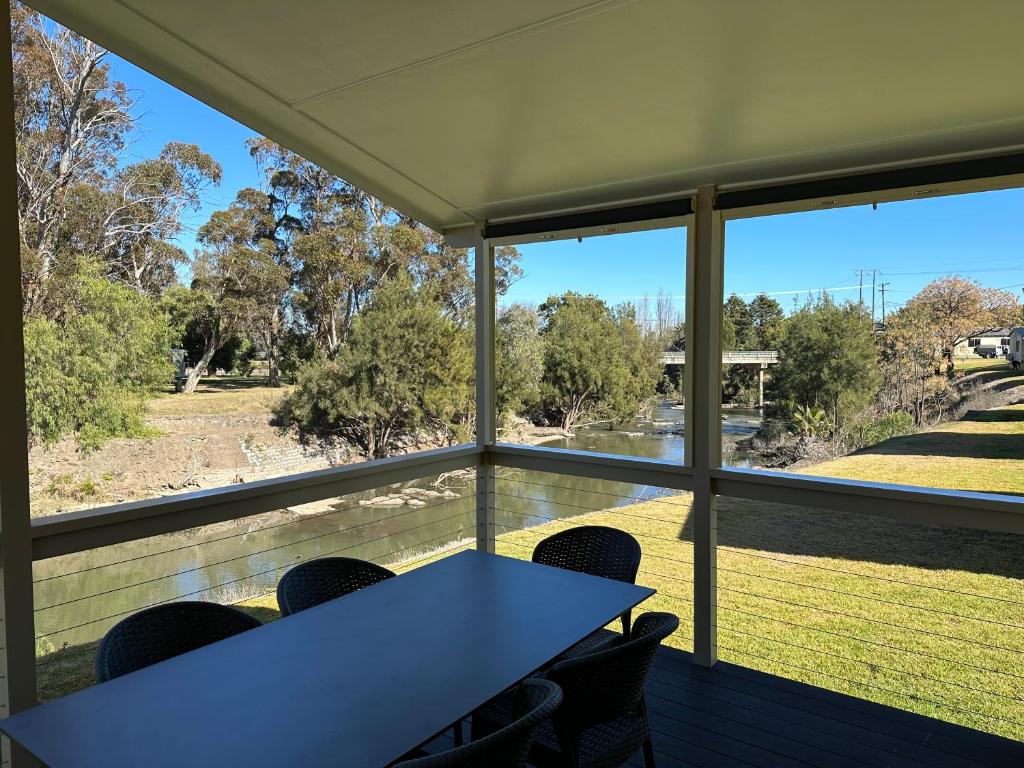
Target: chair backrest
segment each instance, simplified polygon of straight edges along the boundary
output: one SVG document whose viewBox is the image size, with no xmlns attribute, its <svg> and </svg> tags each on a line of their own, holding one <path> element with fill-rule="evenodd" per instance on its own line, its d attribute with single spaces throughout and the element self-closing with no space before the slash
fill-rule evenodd
<svg viewBox="0 0 1024 768">
<path fill-rule="evenodd" d="M 571 731 L 578 732 L 591 725 L 609 721 L 624 715 L 636 713 L 643 699 L 644 686 L 659 644 L 679 627 L 679 618 L 670 613 L 648 612 L 638 617 L 633 624 L 630 639 L 618 638 L 610 648 L 558 662 L 549 669 L 546 676 L 563 688 L 564 703 L 558 714 L 559 721 Z"/>
<path fill-rule="evenodd" d="M 554 712 L 562 700 L 562 693 L 559 687 L 550 681 L 538 679 L 527 679 L 518 688 L 514 708 L 515 720 L 499 730 L 473 742 L 446 752 L 397 763 L 393 768 L 436 768 L 457 766 L 461 768 L 522 768 L 526 765 L 534 728 Z"/>
<path fill-rule="evenodd" d="M 100 642 L 96 657 L 96 676 L 98 683 L 111 679 L 260 626 L 261 622 L 256 618 L 233 607 L 208 602 L 184 601 L 163 604 L 151 607 L 125 618 L 109 630 Z"/>
<path fill-rule="evenodd" d="M 641 547 L 634 537 L 624 531 L 606 526 L 586 525 L 571 528 L 549 536 L 536 545 L 532 558 L 534 562 L 631 583 L 635 582 L 641 559 Z"/>
<path fill-rule="evenodd" d="M 292 568 L 280 580 L 277 589 L 277 601 L 282 615 L 286 616 L 383 581 L 396 575 L 391 571 L 374 563 L 353 558 L 339 557 L 326 557 L 308 561 Z"/>
</svg>

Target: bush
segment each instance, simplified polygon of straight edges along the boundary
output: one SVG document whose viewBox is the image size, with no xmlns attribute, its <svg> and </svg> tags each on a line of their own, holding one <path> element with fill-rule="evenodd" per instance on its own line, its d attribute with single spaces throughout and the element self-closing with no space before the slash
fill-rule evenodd
<svg viewBox="0 0 1024 768">
<path fill-rule="evenodd" d="M 332 361 L 318 356 L 298 368 L 295 390 L 280 403 L 276 414 L 281 423 L 293 423 L 306 430 L 341 436 L 358 446 L 371 458 L 383 457 L 424 434 L 441 435 L 449 441 L 468 439 L 471 433 L 474 398 L 474 374 L 472 337 L 448 317 L 429 291 L 415 289 L 404 279 L 378 288 L 370 303 L 354 321 L 349 341 Z"/>
<path fill-rule="evenodd" d="M 145 426 L 142 409 L 144 398 L 171 382 L 172 370 L 169 355 L 169 326 L 153 300 L 128 288 L 87 276 L 81 281 L 75 309 L 67 314 L 60 324 L 42 317 L 27 318 L 24 329 L 26 376 L 26 417 L 31 444 L 51 444 L 65 434 L 77 433 L 81 448 L 88 450 L 96 448 L 112 437 L 148 436 L 154 433 Z"/>
<path fill-rule="evenodd" d="M 915 429 L 914 417 L 910 414 L 902 411 L 898 411 L 876 418 L 867 420 L 855 426 L 850 433 L 850 449 L 857 449 L 874 445 L 893 438 L 913 433 Z"/>
</svg>

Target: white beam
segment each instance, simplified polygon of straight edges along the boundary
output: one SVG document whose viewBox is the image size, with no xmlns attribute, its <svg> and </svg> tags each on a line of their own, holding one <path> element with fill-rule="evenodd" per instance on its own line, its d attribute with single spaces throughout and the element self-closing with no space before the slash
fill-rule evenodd
<svg viewBox="0 0 1024 768">
<path fill-rule="evenodd" d="M 721 342 L 720 338 L 722 293 L 722 218 L 714 210 L 714 186 L 701 186 L 695 195 L 692 245 L 687 255 L 686 347 L 690 359 L 686 411 L 690 442 L 685 446 L 694 475 L 692 515 L 694 542 L 694 615 L 694 660 L 700 665 L 711 666 L 717 661 L 717 598 L 716 563 L 717 529 L 711 471 L 721 464 Z"/>
<path fill-rule="evenodd" d="M 557 473 L 566 475 L 680 490 L 691 490 L 693 485 L 692 472 L 675 462 L 565 449 L 505 444 L 498 444 L 487 449 L 487 455 L 493 465 L 532 471 Z"/>
<path fill-rule="evenodd" d="M 494 445 L 496 440 L 495 360 L 495 312 L 494 249 L 490 242 L 484 238 L 482 225 L 477 228 L 475 244 L 475 294 L 476 370 L 476 444 L 482 451 Z M 484 461 L 478 466 L 476 483 L 477 503 L 476 511 L 477 549 L 494 552 L 495 470 L 484 454 Z"/>
<path fill-rule="evenodd" d="M 0 357 L 4 362 L 4 374 L 0 379 L 0 490 L 0 597 L 3 675 L 0 685 L 0 715 L 12 714 L 37 704 L 28 467 L 19 224 L 18 220 L 10 26 L 9 7 L 5 2 L 0 16 L 0 25 L 4 30 L 0 37 L 0 101 L 2 108 L 0 124 L 0 231 L 6 239 L 0 254 Z M 29 755 L 15 745 L 5 742 L 4 752 L 14 766 L 37 765 Z"/>
<path fill-rule="evenodd" d="M 34 521 L 31 529 L 33 558 L 37 560 L 249 516 L 286 507 L 335 497 L 476 466 L 481 462 L 482 450 L 475 445 L 462 445 L 265 480 L 49 516 Z"/>
</svg>

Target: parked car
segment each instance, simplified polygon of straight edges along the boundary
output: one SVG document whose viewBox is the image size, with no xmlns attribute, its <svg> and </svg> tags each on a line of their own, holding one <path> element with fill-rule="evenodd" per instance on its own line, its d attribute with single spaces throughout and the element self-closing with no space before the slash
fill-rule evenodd
<svg viewBox="0 0 1024 768">
<path fill-rule="evenodd" d="M 991 359 L 998 357 L 1005 357 L 1007 353 L 1008 349 L 1006 346 L 1000 345 L 980 345 L 973 348 L 974 352 L 981 357 Z"/>
</svg>

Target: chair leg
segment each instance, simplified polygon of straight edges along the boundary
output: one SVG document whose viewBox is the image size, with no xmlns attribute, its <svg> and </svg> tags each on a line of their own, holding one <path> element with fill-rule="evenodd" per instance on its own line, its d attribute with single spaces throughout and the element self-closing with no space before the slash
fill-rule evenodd
<svg viewBox="0 0 1024 768">
<path fill-rule="evenodd" d="M 453 732 L 454 745 L 457 747 L 464 745 L 463 721 L 459 720 L 452 726 Z"/>
<path fill-rule="evenodd" d="M 644 762 L 645 768 L 655 768 L 655 757 L 651 737 L 649 734 L 644 742 L 643 746 Z"/>
<path fill-rule="evenodd" d="M 627 610 L 624 614 L 621 615 L 623 638 L 626 642 L 630 639 L 631 627 L 631 610 Z"/>
</svg>

